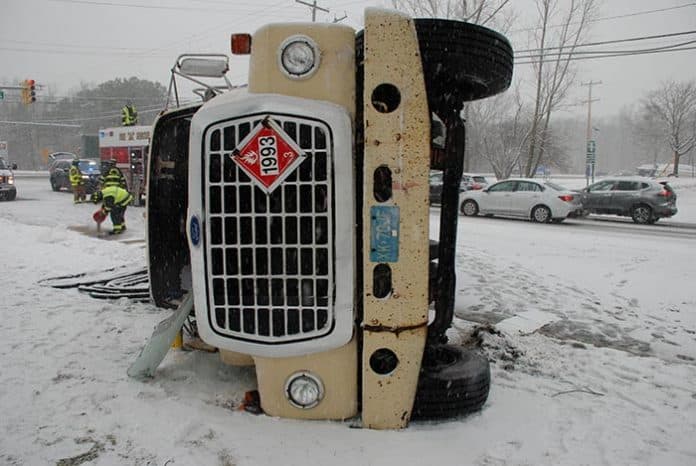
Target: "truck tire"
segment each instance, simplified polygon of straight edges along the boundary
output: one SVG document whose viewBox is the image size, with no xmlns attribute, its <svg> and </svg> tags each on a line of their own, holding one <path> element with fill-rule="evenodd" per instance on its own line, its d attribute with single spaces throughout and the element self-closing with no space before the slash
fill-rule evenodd
<svg viewBox="0 0 696 466">
<path fill-rule="evenodd" d="M 460 100 L 465 102 L 489 97 L 504 91 L 510 86 L 513 73 L 513 50 L 508 40 L 502 35 L 490 29 L 474 24 L 451 20 L 423 18 L 414 20 L 419 40 L 427 91 L 431 109 L 440 108 L 439 103 L 456 88 Z"/>
<path fill-rule="evenodd" d="M 420 420 L 450 418 L 467 414 L 479 410 L 486 402 L 490 388 L 490 366 L 488 360 L 480 354 L 472 350 L 451 345 L 438 345 L 426 350 L 419 378 L 418 386 L 411 418 Z"/>
</svg>

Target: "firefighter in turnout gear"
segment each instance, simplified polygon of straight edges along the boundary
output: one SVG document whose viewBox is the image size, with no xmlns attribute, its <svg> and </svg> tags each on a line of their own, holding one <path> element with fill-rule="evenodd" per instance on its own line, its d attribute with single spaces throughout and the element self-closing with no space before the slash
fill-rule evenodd
<svg viewBox="0 0 696 466">
<path fill-rule="evenodd" d="M 133 200 L 133 196 L 126 190 L 118 186 L 105 186 L 102 190 L 97 192 L 92 195 L 91 199 L 95 204 L 101 202 L 103 207 L 101 209 L 104 214 L 109 214 L 113 225 L 113 230 L 108 234 L 120 234 L 126 230 L 125 219 L 125 214 L 127 207 Z"/>
<path fill-rule="evenodd" d="M 137 124 L 138 120 L 138 114 L 136 109 L 134 105 L 130 102 L 122 108 L 122 126 L 133 126 Z"/>
<path fill-rule="evenodd" d="M 85 187 L 85 183 L 82 172 L 80 171 L 79 164 L 79 160 L 73 160 L 72 164 L 69 171 L 69 177 L 74 197 L 74 204 L 80 203 L 86 201 Z"/>
<path fill-rule="evenodd" d="M 100 177 L 100 184 L 102 188 L 110 186 L 117 186 L 126 189 L 128 188 L 126 180 L 122 172 L 116 165 L 115 161 L 111 160 L 103 164 L 102 173 Z"/>
</svg>

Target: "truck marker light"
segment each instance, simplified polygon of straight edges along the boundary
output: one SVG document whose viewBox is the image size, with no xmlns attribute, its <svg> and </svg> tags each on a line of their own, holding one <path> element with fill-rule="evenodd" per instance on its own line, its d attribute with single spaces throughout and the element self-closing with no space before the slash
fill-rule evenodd
<svg viewBox="0 0 696 466">
<path fill-rule="evenodd" d="M 319 49 L 315 42 L 309 37 L 302 35 L 295 35 L 286 39 L 280 46 L 278 56 L 279 65 L 284 74 L 290 78 L 295 79 L 305 79 L 311 76 L 318 69 L 320 60 L 320 54 Z"/>
<path fill-rule="evenodd" d="M 243 55 L 250 54 L 251 50 L 251 35 L 247 33 L 238 33 L 231 35 L 231 50 L 232 54 L 237 55 Z"/>
</svg>

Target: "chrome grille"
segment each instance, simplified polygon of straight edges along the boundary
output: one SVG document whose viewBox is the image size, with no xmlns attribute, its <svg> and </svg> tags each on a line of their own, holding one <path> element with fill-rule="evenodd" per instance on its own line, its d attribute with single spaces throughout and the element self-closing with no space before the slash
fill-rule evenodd
<svg viewBox="0 0 696 466">
<path fill-rule="evenodd" d="M 225 122 L 209 127 L 204 138 L 205 213 L 208 220 L 205 235 L 205 252 L 210 326 L 219 335 L 241 340 L 274 344 L 317 338 L 331 333 L 334 321 L 333 296 L 334 285 L 333 214 L 333 182 L 330 132 L 327 126 L 319 121 L 276 115 L 271 116 L 308 156 L 270 195 L 258 187 L 233 161 L 230 154 L 264 116 L 256 116 Z"/>
</svg>

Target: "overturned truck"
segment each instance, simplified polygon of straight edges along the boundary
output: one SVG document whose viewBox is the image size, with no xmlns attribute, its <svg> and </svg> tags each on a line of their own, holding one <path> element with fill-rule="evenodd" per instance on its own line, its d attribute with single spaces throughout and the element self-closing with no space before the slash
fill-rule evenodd
<svg viewBox="0 0 696 466">
<path fill-rule="evenodd" d="M 201 339 L 218 348 L 224 363 L 255 366 L 262 410 L 273 416 L 310 419 L 345 419 L 360 416 L 364 428 L 403 428 L 411 420 L 451 417 L 477 410 L 486 402 L 490 383 L 488 360 L 473 351 L 448 344 L 445 332 L 452 322 L 455 291 L 455 249 L 458 215 L 458 192 L 464 160 L 464 126 L 460 113 L 466 102 L 504 92 L 512 78 L 512 51 L 508 40 L 492 30 L 459 21 L 411 18 L 393 11 L 367 9 L 363 31 L 336 24 L 276 24 L 263 27 L 253 35 L 232 35 L 233 53 L 250 53 L 248 87 L 230 90 L 207 88 L 202 102 L 172 108 L 158 118 L 153 128 L 147 201 L 149 275 L 153 300 L 161 307 L 174 307 L 184 293 L 193 293 L 196 323 Z M 443 170 L 444 182 L 437 238 L 430 240 L 429 169 Z"/>
</svg>

